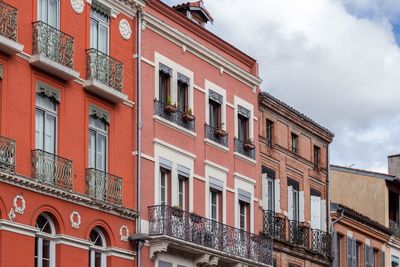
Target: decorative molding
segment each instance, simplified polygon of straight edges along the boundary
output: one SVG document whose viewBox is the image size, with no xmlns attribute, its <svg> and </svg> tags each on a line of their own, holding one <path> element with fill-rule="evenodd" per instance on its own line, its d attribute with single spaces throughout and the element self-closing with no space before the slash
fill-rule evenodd
<svg viewBox="0 0 400 267">
<path fill-rule="evenodd" d="M 38 231 L 38 229 L 34 227 L 27 225 L 15 222 L 12 222 L 5 220 L 0 219 L 0 231 L 6 231 L 15 233 L 31 237 L 35 237 L 35 235 Z"/>
<path fill-rule="evenodd" d="M 241 180 L 254 186 L 256 184 L 256 180 L 253 179 L 237 172 L 234 172 L 233 174 L 234 178 L 240 179 Z"/>
<path fill-rule="evenodd" d="M 70 216 L 71 227 L 77 229 L 79 229 L 81 222 L 81 218 L 80 214 L 76 211 L 73 211 Z"/>
<path fill-rule="evenodd" d="M 177 130 L 182 133 L 194 138 L 198 135 L 195 132 L 188 130 L 187 129 L 172 122 L 157 115 L 153 115 L 153 119 L 158 122 L 173 129 Z"/>
<path fill-rule="evenodd" d="M 82 14 L 84 10 L 85 5 L 84 0 L 70 0 L 70 2 L 71 6 L 75 13 L 80 14 Z"/>
<path fill-rule="evenodd" d="M 120 20 L 119 25 L 119 29 L 120 33 L 123 38 L 123 39 L 128 40 L 130 39 L 132 32 L 131 26 L 130 25 L 128 21 L 124 18 Z"/>
<path fill-rule="evenodd" d="M 202 88 L 202 87 L 195 84 L 194 84 L 193 88 L 205 94 L 206 93 L 205 89 Z"/>
<path fill-rule="evenodd" d="M 204 160 L 205 165 L 215 168 L 225 173 L 228 173 L 229 171 L 229 169 L 225 167 L 213 162 L 209 160 Z"/>
<path fill-rule="evenodd" d="M 127 226 L 126 225 L 122 225 L 124 226 L 121 226 L 120 231 L 120 237 L 121 241 L 127 242 L 129 237 L 129 230 Z"/>
<path fill-rule="evenodd" d="M 13 205 L 15 213 L 22 215 L 23 215 L 26 208 L 26 202 L 23 196 L 21 195 L 16 195 L 13 200 Z M 18 202 L 20 202 L 20 206 L 19 204 Z"/>
<path fill-rule="evenodd" d="M 8 217 L 10 221 L 14 221 L 14 220 L 16 217 L 16 215 L 13 208 L 11 208 L 8 214 Z"/>
<path fill-rule="evenodd" d="M 110 124 L 110 114 L 107 112 L 93 105 L 90 105 L 89 108 L 89 115 L 92 116 L 93 116 L 101 120 L 103 120 L 109 124 Z"/>
<path fill-rule="evenodd" d="M 146 29 L 147 21 L 143 20 L 142 19 L 141 26 L 141 30 L 144 31 Z"/>
<path fill-rule="evenodd" d="M 178 72 L 177 74 L 177 78 L 178 82 L 184 83 L 185 84 L 189 86 L 190 84 L 190 78 Z"/>
<path fill-rule="evenodd" d="M 196 155 L 185 150 L 168 143 L 159 139 L 155 138 L 154 137 L 153 142 L 157 144 L 173 150 L 175 150 L 174 151 L 189 157 L 193 159 L 196 159 Z"/>
<path fill-rule="evenodd" d="M 60 103 L 61 97 L 61 95 L 59 91 L 43 83 L 39 82 L 38 81 L 36 88 L 36 93 L 38 94 L 42 94 L 48 97 L 53 99 L 58 103 Z"/>
<path fill-rule="evenodd" d="M 167 252 L 169 244 L 168 242 L 150 242 L 150 258 L 151 260 L 155 260 L 157 256 L 157 254 L 163 252 Z"/>
<path fill-rule="evenodd" d="M 193 177 L 201 181 L 206 182 L 206 179 L 202 176 L 195 174 L 194 173 Z"/>
</svg>

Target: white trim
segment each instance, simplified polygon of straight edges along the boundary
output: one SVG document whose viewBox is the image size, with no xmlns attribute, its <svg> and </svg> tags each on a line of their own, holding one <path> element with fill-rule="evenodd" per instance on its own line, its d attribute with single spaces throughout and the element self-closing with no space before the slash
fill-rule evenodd
<svg viewBox="0 0 400 267">
<path fill-rule="evenodd" d="M 151 156 L 144 153 L 141 153 L 141 157 L 150 161 L 155 162 L 155 161 L 154 157 Z"/>
<path fill-rule="evenodd" d="M 204 138 L 204 143 L 208 144 L 209 145 L 213 146 L 218 149 L 224 152 L 228 152 L 229 150 L 229 148 L 220 144 L 217 143 L 207 138 Z"/>
<path fill-rule="evenodd" d="M 244 175 L 237 172 L 233 172 L 234 178 L 239 179 L 243 181 L 251 184 L 254 185 L 256 184 L 256 180 L 253 179 L 249 177 Z"/>
<path fill-rule="evenodd" d="M 0 230 L 3 231 L 13 232 L 14 233 L 24 235 L 24 236 L 35 237 L 38 230 L 37 228 L 27 225 L 15 222 L 13 222 L 9 221 L 2 219 L 0 221 Z"/>
<path fill-rule="evenodd" d="M 236 175 L 234 175 L 235 193 L 234 197 L 235 217 L 235 226 L 236 228 L 240 228 L 239 215 L 240 213 L 239 206 L 238 189 L 240 189 L 250 193 L 251 195 L 250 204 L 249 202 L 250 210 L 250 224 L 249 231 L 254 234 L 254 200 L 253 202 L 254 196 L 254 184 L 244 179 L 243 179 Z"/>
<path fill-rule="evenodd" d="M 199 175 L 195 174 L 194 173 L 193 177 L 201 181 L 206 182 L 206 179 L 203 177 Z"/>
<path fill-rule="evenodd" d="M 65 66 L 44 56 L 40 54 L 38 54 L 30 57 L 29 61 L 30 65 L 34 66 L 45 71 L 49 72 L 54 75 L 59 77 L 60 78 L 65 80 L 69 80 L 76 79 L 80 77 L 80 73 L 71 68 Z"/>
<path fill-rule="evenodd" d="M 141 58 L 144 63 L 146 63 L 151 66 L 154 67 L 156 66 L 156 63 L 142 56 Z M 137 55 L 134 55 L 134 58 L 137 58 Z"/>
<path fill-rule="evenodd" d="M 206 92 L 206 90 L 200 86 L 199 86 L 195 84 L 194 85 L 194 89 L 195 89 L 205 94 Z"/>
<path fill-rule="evenodd" d="M 105 251 L 106 255 L 125 259 L 133 261 L 136 255 L 137 254 L 128 250 L 122 249 L 115 247 L 107 247 Z"/>
<path fill-rule="evenodd" d="M 91 245 L 91 244 L 89 241 L 75 237 L 67 235 L 59 234 L 61 235 L 56 235 L 54 240 L 56 244 L 60 244 L 69 246 L 81 249 L 88 250 Z"/>
<path fill-rule="evenodd" d="M 254 160 L 246 156 L 241 154 L 242 153 L 234 152 L 234 157 L 244 160 L 250 163 L 255 165 L 256 164 L 256 160 Z"/>
<path fill-rule="evenodd" d="M 197 136 L 196 132 L 195 132 L 188 130 L 187 129 L 172 122 L 157 115 L 153 115 L 153 119 L 164 125 L 169 127 L 182 133 L 194 138 L 195 137 Z"/>
<path fill-rule="evenodd" d="M 226 187 L 226 191 L 230 192 L 235 194 L 236 193 L 235 189 L 234 189 L 230 187 Z"/>
<path fill-rule="evenodd" d="M 168 143 L 157 138 L 153 138 L 153 142 L 167 148 L 174 150 L 174 151 L 179 153 L 185 156 L 187 156 L 193 159 L 196 159 L 196 155 L 185 150 Z"/>
<path fill-rule="evenodd" d="M 231 108 L 234 109 L 235 109 L 235 108 L 234 104 L 230 103 L 231 102 L 226 102 L 226 105 Z"/>
<path fill-rule="evenodd" d="M 228 173 L 229 171 L 229 169 L 225 167 L 213 162 L 209 160 L 204 160 L 205 165 L 208 166 L 215 168 L 225 173 Z"/>
<path fill-rule="evenodd" d="M 221 193 L 222 195 L 222 223 L 225 224 L 226 222 L 226 213 L 227 215 L 226 207 L 227 209 L 226 200 L 226 196 L 227 176 L 228 170 L 225 168 L 209 161 L 205 160 L 205 170 L 206 184 L 205 189 L 206 187 L 205 194 L 205 210 L 207 218 L 211 219 L 211 211 L 210 209 L 211 203 L 209 177 L 211 177 L 220 181 L 223 183 L 223 188 Z"/>
</svg>

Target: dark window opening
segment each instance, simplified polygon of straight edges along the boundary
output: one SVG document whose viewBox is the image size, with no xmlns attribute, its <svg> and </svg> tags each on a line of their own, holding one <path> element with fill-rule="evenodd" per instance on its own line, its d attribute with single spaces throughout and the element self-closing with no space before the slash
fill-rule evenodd
<svg viewBox="0 0 400 267">
<path fill-rule="evenodd" d="M 209 122 L 211 127 L 216 128 L 222 128 L 221 115 L 221 104 L 211 99 L 209 99 Z"/>
<path fill-rule="evenodd" d="M 320 147 L 314 145 L 314 169 L 318 171 L 320 168 L 320 163 L 321 151 Z"/>
<path fill-rule="evenodd" d="M 266 135 L 267 145 L 268 147 L 272 147 L 273 135 L 273 122 L 269 120 L 266 120 Z"/>
<path fill-rule="evenodd" d="M 297 135 L 293 133 L 291 133 L 291 150 L 292 152 L 297 154 L 298 152 L 298 135 Z"/>
<path fill-rule="evenodd" d="M 249 119 L 246 117 L 240 114 L 238 114 L 238 139 L 244 142 L 249 140 Z"/>
</svg>

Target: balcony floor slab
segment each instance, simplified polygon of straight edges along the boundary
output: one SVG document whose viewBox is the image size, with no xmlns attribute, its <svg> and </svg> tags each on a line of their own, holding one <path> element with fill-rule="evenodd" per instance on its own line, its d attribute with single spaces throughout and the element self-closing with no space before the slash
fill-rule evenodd
<svg viewBox="0 0 400 267">
<path fill-rule="evenodd" d="M 52 74 L 64 80 L 67 80 L 78 79 L 80 75 L 80 73 L 57 62 L 53 61 L 46 57 L 42 55 L 34 55 L 30 58 L 29 62 L 32 66 L 36 67 Z"/>
<path fill-rule="evenodd" d="M 24 45 L 18 43 L 4 36 L 0 35 L 0 51 L 1 51 L 9 55 L 12 55 L 23 51 Z"/>
<path fill-rule="evenodd" d="M 128 96 L 125 94 L 119 91 L 115 90 L 109 86 L 106 85 L 98 81 L 93 79 L 94 80 L 85 80 L 83 86 L 85 89 L 93 93 L 110 101 L 116 103 L 120 103 L 128 100 Z"/>
</svg>

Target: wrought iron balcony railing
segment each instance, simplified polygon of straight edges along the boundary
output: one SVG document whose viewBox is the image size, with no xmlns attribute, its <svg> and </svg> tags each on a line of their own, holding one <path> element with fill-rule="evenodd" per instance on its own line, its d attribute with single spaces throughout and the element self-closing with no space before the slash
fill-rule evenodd
<svg viewBox="0 0 400 267">
<path fill-rule="evenodd" d="M 399 223 L 389 219 L 389 229 L 392 231 L 393 235 L 399 237 L 400 235 L 400 225 Z"/>
<path fill-rule="evenodd" d="M 312 236 L 311 250 L 318 253 L 326 256 L 330 256 L 331 252 L 331 235 L 328 233 L 320 230 L 312 229 Z"/>
<path fill-rule="evenodd" d="M 237 256 L 262 263 L 272 265 L 272 241 L 265 236 L 252 234 L 243 230 L 219 223 L 215 221 L 190 213 L 184 211 L 180 209 L 162 205 L 149 207 L 149 232 L 150 236 L 163 235 L 179 239 L 212 249 L 218 250 L 226 253 L 230 255 Z"/>
<path fill-rule="evenodd" d="M 86 50 L 86 80 L 95 80 L 117 91 L 122 92 L 123 88 L 123 63 L 96 49 L 93 48 Z"/>
<path fill-rule="evenodd" d="M 309 232 L 310 232 L 310 228 L 302 225 L 298 221 L 288 220 L 289 232 L 289 239 L 288 239 L 290 243 L 301 246 L 307 248 L 309 248 L 310 241 L 310 237 Z"/>
<path fill-rule="evenodd" d="M 120 205 L 122 202 L 122 178 L 113 175 L 93 168 L 87 168 L 86 171 L 86 193 L 94 199 Z"/>
<path fill-rule="evenodd" d="M 235 152 L 237 152 L 249 158 L 254 159 L 255 159 L 255 149 L 250 149 L 246 148 L 246 144 L 248 144 L 244 141 L 236 138 L 234 140 L 235 148 Z"/>
<path fill-rule="evenodd" d="M 194 132 L 195 130 L 195 119 L 191 120 L 185 120 L 184 118 L 184 114 L 186 113 L 179 111 L 176 107 L 175 110 L 173 110 L 167 108 L 171 107 L 174 109 L 174 106 L 170 106 L 163 103 L 157 100 L 154 101 L 155 109 L 155 114 L 182 127 L 186 129 Z"/>
<path fill-rule="evenodd" d="M 74 38 L 71 36 L 41 21 L 33 22 L 33 55 L 41 55 L 51 60 L 69 68 L 73 69 L 74 42 Z"/>
<path fill-rule="evenodd" d="M 44 183 L 70 190 L 72 189 L 72 161 L 44 151 L 37 149 L 32 151 L 32 178 Z"/>
<path fill-rule="evenodd" d="M 0 136 L 0 169 L 12 172 L 15 172 L 15 154 L 16 144 L 14 140 L 4 137 Z"/>
<path fill-rule="evenodd" d="M 0 35 L 1 35 L 16 42 L 17 40 L 17 31 L 18 27 L 17 23 L 18 19 L 17 9 L 7 4 L 2 1 L 0 1 Z"/>
<path fill-rule="evenodd" d="M 228 147 L 228 133 L 227 133 L 221 129 L 216 128 L 211 126 L 207 124 L 205 124 L 205 137 L 210 140 L 215 142 L 226 147 Z"/>
<path fill-rule="evenodd" d="M 264 211 L 264 233 L 268 236 L 274 239 L 282 240 L 282 241 L 286 240 L 286 219 L 278 216 L 275 212 L 271 211 Z"/>
</svg>

